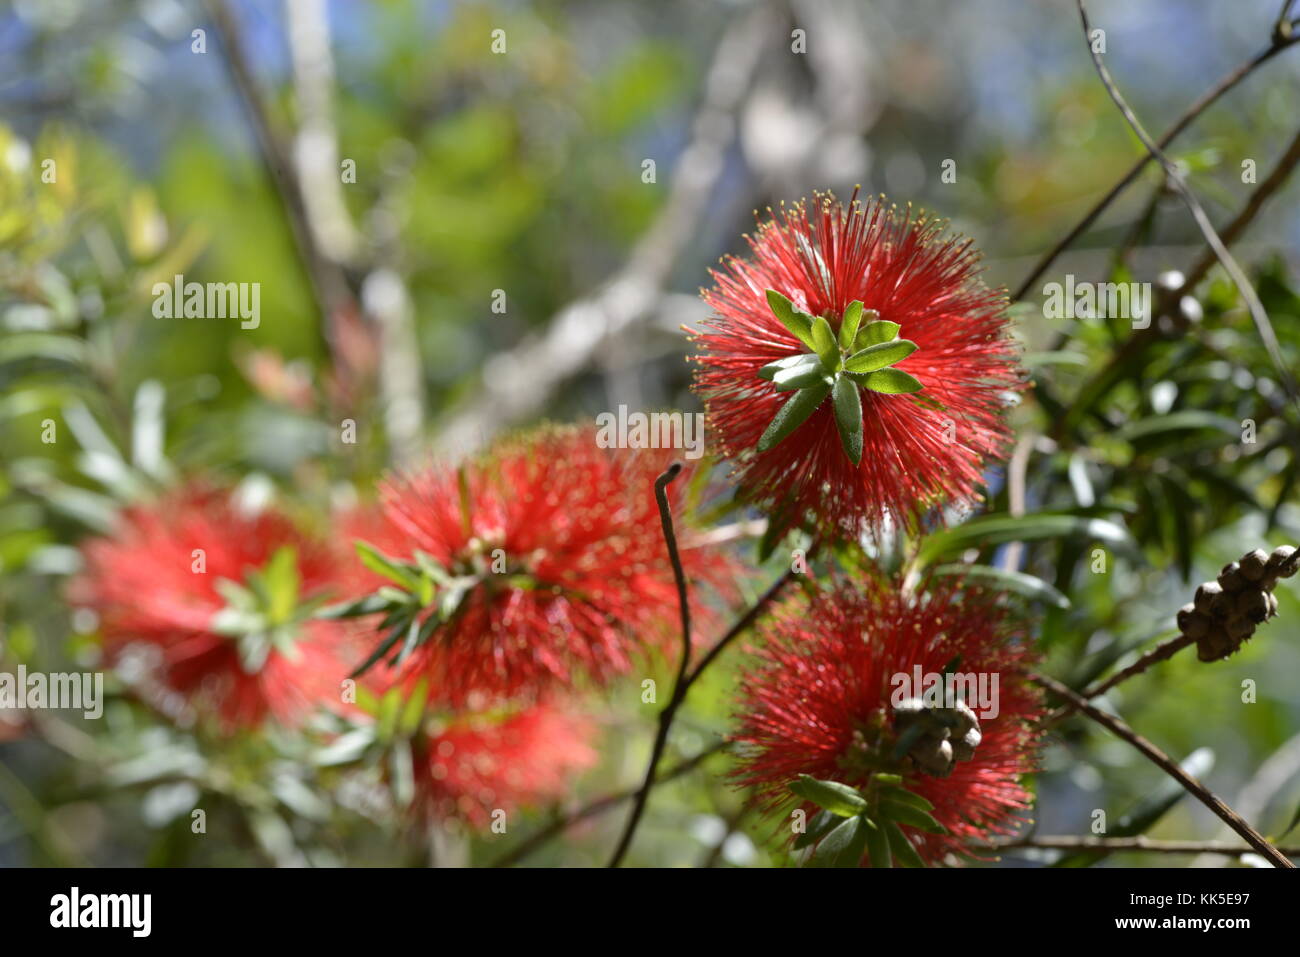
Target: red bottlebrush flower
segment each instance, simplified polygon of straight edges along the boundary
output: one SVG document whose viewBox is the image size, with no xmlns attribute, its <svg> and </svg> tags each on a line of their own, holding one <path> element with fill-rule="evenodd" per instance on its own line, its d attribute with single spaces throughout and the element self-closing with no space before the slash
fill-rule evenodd
<svg viewBox="0 0 1300 957">
<path fill-rule="evenodd" d="M 167 493 L 160 501 L 126 509 L 114 535 L 89 541 L 82 548 L 86 569 L 72 585 L 72 600 L 97 612 L 109 659 L 118 662 L 130 646 L 153 646 L 157 667 L 151 675 L 161 705 L 171 710 L 165 698 L 178 694 L 200 714 L 214 713 L 224 731 L 259 725 L 268 714 L 285 723 L 294 724 L 314 703 L 340 699 L 340 682 L 347 675 L 344 625 L 308 619 L 304 601 L 322 598 L 337 588 L 338 554 L 303 534 L 288 517 L 269 509 L 252 515 L 236 506 L 229 493 L 197 484 Z"/>
<path fill-rule="evenodd" d="M 809 609 L 793 602 L 781 607 L 762 631 L 766 641 L 754 669 L 742 678 L 741 765 L 734 774 L 742 785 L 755 787 L 758 805 L 771 813 L 792 797 L 788 787 L 803 775 L 848 786 L 869 796 L 877 774 L 900 774 L 903 788 L 933 804 L 932 815 L 949 833 L 936 835 L 901 822 L 901 831 L 922 860 L 932 864 L 968 845 L 1015 831 L 1017 810 L 1030 806 L 1030 794 L 1017 783 L 1020 776 L 1035 769 L 1038 735 L 1032 726 L 1042 715 L 1041 697 L 1020 670 L 1032 659 L 1025 638 L 989 594 L 947 583 L 917 597 L 905 597 L 878 583 L 818 595 Z M 976 714 L 974 737 L 958 727 L 946 738 L 932 733 L 957 716 L 952 700 L 934 691 L 946 671 L 962 678 L 955 684 Z M 810 822 L 819 809 L 808 801 L 802 805 Z"/>
<path fill-rule="evenodd" d="M 671 450 L 627 450 L 599 448 L 595 427 L 546 427 L 506 441 L 461 468 L 440 467 L 390 480 L 381 487 L 381 512 L 353 523 L 352 532 L 391 559 L 416 564 L 422 552 L 461 582 L 463 590 L 452 611 L 438 610 L 439 597 L 424 615 L 444 615 L 403 667 L 426 676 L 454 708 L 476 692 L 509 700 L 573 683 L 580 675 L 602 682 L 629 669 L 636 652 L 678 635 L 677 595 L 654 494 L 654 482 L 674 457 Z M 683 541 L 681 558 L 690 581 L 726 587 L 729 561 L 717 550 Z M 667 490 L 678 515 L 687 480 L 680 478 Z M 376 575 L 362 583 L 369 590 L 384 582 Z"/>
<path fill-rule="evenodd" d="M 694 387 L 706 405 L 711 428 L 735 463 L 737 482 L 784 526 L 810 520 L 824 531 L 851 536 L 889 516 L 906 524 L 934 505 L 975 501 L 985 458 L 1003 456 L 1008 436 L 1002 409 L 1024 382 L 1016 351 L 1008 335 L 1005 294 L 987 289 L 977 274 L 978 257 L 970 242 L 946 235 L 944 224 L 878 201 L 858 202 L 856 190 L 847 207 L 827 195 L 784 209 L 749 239 L 751 258 L 730 259 L 703 296 L 715 313 L 692 338 L 701 348 Z M 779 412 L 785 428 L 774 426 Z"/>
<path fill-rule="evenodd" d="M 592 745 L 596 730 L 594 722 L 550 704 L 534 704 L 503 717 L 483 714 L 451 718 L 420 739 L 415 751 L 417 808 L 436 819 L 460 818 L 475 827 L 484 827 L 497 809 L 511 814 L 518 809 L 561 798 L 571 790 L 573 776 L 595 764 L 598 756 Z"/>
</svg>

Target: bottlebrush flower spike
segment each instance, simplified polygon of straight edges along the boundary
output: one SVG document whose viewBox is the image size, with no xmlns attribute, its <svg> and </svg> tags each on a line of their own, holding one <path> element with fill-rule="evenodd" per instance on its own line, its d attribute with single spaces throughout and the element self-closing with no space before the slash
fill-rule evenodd
<svg viewBox="0 0 1300 957">
<path fill-rule="evenodd" d="M 826 840 L 841 821 L 851 821 L 859 810 L 883 828 L 862 832 L 839 864 L 885 859 L 930 863 L 1016 829 L 1016 812 L 1029 806 L 1030 794 L 1017 783 L 1021 775 L 1034 770 L 1037 736 L 1031 728 L 1043 713 L 1040 696 L 1020 670 L 1031 660 L 1025 639 L 989 594 L 946 582 L 916 597 L 905 597 L 882 583 L 818 594 L 810 608 L 793 601 L 781 607 L 760 631 L 765 641 L 754 668 L 742 677 L 740 726 L 741 764 L 735 773 L 740 784 L 755 788 L 758 806 L 772 813 L 787 803 L 793 790 L 802 797 L 809 830 L 797 845 Z M 969 694 L 964 704 L 933 696 L 938 678 L 948 672 L 974 676 L 975 688 L 993 692 L 983 703 L 968 684 L 953 684 Z M 917 810 L 942 826 L 943 833 L 931 832 Z M 890 840 L 888 820 L 900 829 Z M 818 818 L 821 807 L 839 809 Z M 871 843 L 878 833 L 885 844 Z"/>
<path fill-rule="evenodd" d="M 1002 412 L 1024 381 L 1016 350 L 1008 335 L 1005 295 L 986 288 L 977 273 L 978 258 L 969 241 L 946 235 L 944 224 L 876 200 L 859 202 L 856 190 L 847 206 L 824 194 L 783 209 L 749 238 L 751 257 L 728 259 L 703 297 L 715 313 L 692 338 L 700 349 L 694 387 L 706 405 L 711 429 L 736 467 L 736 481 L 784 528 L 810 521 L 823 531 L 852 536 L 890 516 L 906 524 L 935 505 L 975 501 L 986 459 L 1004 456 L 1008 436 Z"/>
<path fill-rule="evenodd" d="M 672 450 L 600 449 L 594 426 L 544 428 L 506 440 L 485 455 L 458 468 L 441 467 L 390 480 L 381 487 L 381 511 L 353 523 L 352 534 L 373 546 L 372 557 L 397 563 L 396 578 L 409 577 L 409 588 L 428 590 L 381 642 L 373 658 L 399 662 L 407 651 L 405 670 L 427 677 L 453 707 L 480 691 L 506 700 L 556 687 L 568 688 L 582 675 L 600 682 L 629 670 L 634 654 L 678 634 L 677 596 L 654 494 L 654 482 L 674 457 Z M 683 542 L 682 561 L 689 579 L 727 589 L 730 563 L 718 550 Z M 679 513 L 686 481 L 680 479 L 668 489 L 675 512 Z M 362 583 L 369 591 L 386 582 L 376 574 Z M 412 649 L 405 646 L 410 633 L 417 635 Z"/>
<path fill-rule="evenodd" d="M 72 602 L 96 611 L 110 662 L 119 660 L 130 646 L 143 645 L 156 649 L 157 669 L 150 677 L 163 709 L 174 710 L 164 698 L 170 692 L 201 716 L 215 715 L 224 731 L 259 725 L 268 714 L 287 724 L 295 724 L 313 704 L 338 701 L 349 658 L 347 625 L 310 619 L 313 608 L 339 586 L 340 554 L 300 531 L 288 517 L 271 509 L 252 514 L 237 507 L 227 491 L 193 483 L 167 493 L 158 501 L 126 509 L 115 534 L 86 542 L 82 548 L 86 569 L 71 585 Z"/>
<path fill-rule="evenodd" d="M 550 703 L 531 705 L 503 716 L 484 714 L 459 716 L 434 727 L 416 743 L 416 809 L 438 820 L 462 819 L 474 827 L 486 827 L 496 809 L 511 814 L 518 809 L 557 799 L 570 793 L 574 776 L 595 764 L 598 756 L 592 745 L 596 730 L 594 722 Z"/>
</svg>

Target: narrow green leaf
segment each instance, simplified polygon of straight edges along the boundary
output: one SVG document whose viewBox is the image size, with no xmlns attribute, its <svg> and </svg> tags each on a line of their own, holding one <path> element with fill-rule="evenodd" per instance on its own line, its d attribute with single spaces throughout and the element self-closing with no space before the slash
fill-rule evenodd
<svg viewBox="0 0 1300 957">
<path fill-rule="evenodd" d="M 853 788 L 837 782 L 816 779 L 801 773 L 799 780 L 789 785 L 789 791 L 840 817 L 849 817 L 859 814 L 867 808 L 867 801 Z"/>
<path fill-rule="evenodd" d="M 866 849 L 871 868 L 891 868 L 893 864 L 888 838 L 883 825 L 867 819 Z"/>
<path fill-rule="evenodd" d="M 860 350 L 896 339 L 901 328 L 898 323 L 878 319 L 874 310 L 866 310 L 863 314 L 861 324 L 854 344 L 855 350 Z"/>
<path fill-rule="evenodd" d="M 842 320 L 838 338 L 840 349 L 850 350 L 853 346 L 857 337 L 863 311 L 863 303 L 859 300 L 855 300 L 846 307 Z"/>
<path fill-rule="evenodd" d="M 914 847 L 896 823 L 890 821 L 883 824 L 890 848 L 897 859 L 904 867 L 919 868 L 924 868 L 925 864 Z"/>
<path fill-rule="evenodd" d="M 935 807 L 927 800 L 919 795 L 900 787 L 894 786 L 884 786 L 878 790 L 881 797 L 897 803 L 910 805 L 924 812 L 931 812 Z"/>
<path fill-rule="evenodd" d="M 387 599 L 379 595 L 370 595 L 361 599 L 333 604 L 321 608 L 315 613 L 314 617 L 327 620 L 359 617 L 376 613 L 388 609 L 390 604 Z"/>
<path fill-rule="evenodd" d="M 937 566 L 932 574 L 988 581 L 1000 589 L 1014 592 L 1036 600 L 1040 600 L 1063 610 L 1070 608 L 1070 601 L 1062 592 L 1038 577 L 1017 571 L 982 565 L 955 563 Z"/>
<path fill-rule="evenodd" d="M 904 394 L 917 392 L 923 388 L 922 383 L 914 377 L 904 371 L 893 368 L 886 368 L 869 374 L 862 384 L 869 390 L 886 394 Z"/>
<path fill-rule="evenodd" d="M 869 373 L 891 366 L 912 354 L 918 347 L 912 340 L 899 339 L 870 346 L 850 356 L 844 363 L 844 370 L 858 374 Z"/>
<path fill-rule="evenodd" d="M 820 360 L 816 360 L 815 364 L 803 364 L 779 371 L 773 379 L 778 391 L 790 391 L 811 386 L 826 379 L 826 373 Z"/>
<path fill-rule="evenodd" d="M 959 553 L 968 548 L 981 548 L 1011 541 L 1025 541 L 1055 538 L 1070 538 L 1096 541 L 1136 555 L 1136 549 L 1126 529 L 1107 520 L 1055 513 L 1031 513 L 1017 518 L 1002 514 L 981 516 L 953 528 L 935 532 L 926 537 L 918 553 L 918 562 L 922 567 L 942 555 Z"/>
<path fill-rule="evenodd" d="M 362 564 L 372 571 L 401 585 L 408 591 L 415 592 L 419 590 L 419 577 L 411 571 L 395 561 L 389 558 L 364 541 L 356 541 L 355 547 Z"/>
<path fill-rule="evenodd" d="M 769 450 L 787 437 L 812 414 L 831 391 L 831 386 L 823 382 L 797 391 L 778 412 L 761 437 L 757 447 L 760 452 Z"/>
<path fill-rule="evenodd" d="M 769 363 L 761 367 L 757 373 L 760 378 L 771 381 L 777 373 L 790 368 L 806 364 L 816 368 L 821 368 L 820 358 L 816 355 L 809 353 L 798 353 Z"/>
<path fill-rule="evenodd" d="M 790 332 L 810 349 L 817 351 L 813 341 L 810 317 L 794 309 L 793 305 L 789 299 L 775 290 L 769 289 L 766 293 L 767 300 L 773 313 Z"/>
<path fill-rule="evenodd" d="M 861 402 L 858 385 L 847 376 L 841 376 L 836 379 L 833 389 L 833 404 L 836 421 L 844 450 L 854 465 L 859 465 L 863 453 L 864 431 Z"/>
<path fill-rule="evenodd" d="M 946 829 L 927 812 L 911 805 L 889 799 L 884 797 L 880 802 L 879 809 L 881 816 L 923 830 L 938 834 L 943 834 L 947 833 Z"/>
<path fill-rule="evenodd" d="M 811 330 L 814 343 L 814 348 L 827 370 L 831 372 L 838 371 L 842 361 L 835 335 L 828 321 L 823 316 L 818 316 L 813 319 Z"/>
<path fill-rule="evenodd" d="M 866 844 L 868 828 L 862 816 L 854 816 L 839 823 L 818 845 L 808 864 L 815 867 L 851 868 L 859 866 Z"/>
</svg>

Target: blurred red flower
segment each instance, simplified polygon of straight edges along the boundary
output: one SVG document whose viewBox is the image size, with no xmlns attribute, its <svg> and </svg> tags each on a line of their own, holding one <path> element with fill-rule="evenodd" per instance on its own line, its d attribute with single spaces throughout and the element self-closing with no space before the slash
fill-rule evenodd
<svg viewBox="0 0 1300 957">
<path fill-rule="evenodd" d="M 851 537 L 889 516 L 906 524 L 936 505 L 975 501 L 985 459 L 1003 456 L 1008 438 L 1002 411 L 1023 384 L 1022 369 L 1008 331 L 1005 294 L 987 289 L 978 275 L 978 256 L 969 241 L 946 235 L 944 223 L 875 200 L 859 203 L 856 190 L 847 207 L 825 194 L 781 210 L 748 238 L 750 259 L 728 258 L 703 297 L 715 313 L 692 338 L 700 349 L 695 388 L 707 407 L 709 428 L 735 464 L 735 480 L 784 527 L 810 521 L 824 531 Z M 903 342 L 883 383 L 867 383 L 864 376 L 844 376 L 845 394 L 833 393 L 814 376 L 797 394 L 818 403 L 807 419 L 764 451 L 758 451 L 761 437 L 794 394 L 758 373 L 767 364 L 814 351 L 776 316 L 766 291 L 782 294 L 802 319 L 827 320 L 835 363 L 866 345 L 894 338 Z M 854 301 L 863 303 L 862 330 L 878 318 L 872 334 L 840 335 L 846 311 Z M 856 429 L 860 418 L 859 460 L 855 463 L 840 429 Z M 921 391 L 909 395 L 892 391 L 898 380 L 920 380 Z M 844 425 L 836 427 L 841 398 Z"/>
<path fill-rule="evenodd" d="M 381 486 L 381 509 L 356 515 L 348 525 L 350 537 L 364 539 L 390 559 L 414 564 L 422 551 L 464 584 L 458 606 L 408 659 L 404 673 L 426 675 L 449 704 L 460 708 L 473 693 L 513 700 L 557 687 L 568 689 L 582 676 L 601 683 L 629 669 L 636 654 L 679 635 L 677 596 L 654 494 L 654 482 L 675 456 L 672 450 L 628 450 L 599 448 L 594 426 L 546 427 L 509 439 L 460 468 L 445 466 L 393 478 Z M 693 606 L 703 631 L 711 620 L 697 588 L 706 582 L 727 593 L 734 563 L 716 548 L 692 543 L 679 518 L 688 478 L 684 475 L 667 489 L 678 523 L 684 569 L 694 585 Z M 387 582 L 367 573 L 359 584 L 364 592 Z"/>
<path fill-rule="evenodd" d="M 902 824 L 903 832 L 925 863 L 934 863 L 977 842 L 1016 830 L 1018 810 L 1029 807 L 1031 796 L 1017 780 L 1035 769 L 1038 734 L 1031 727 L 1042 715 L 1041 697 L 1020 671 L 1032 658 L 1027 639 L 988 592 L 964 591 L 950 582 L 930 585 L 927 593 L 909 599 L 885 585 L 843 586 L 814 598 L 810 609 L 798 600 L 783 605 L 759 632 L 767 642 L 742 680 L 740 724 L 741 765 L 735 773 L 740 784 L 755 787 L 757 804 L 771 813 L 792 798 L 788 786 L 802 774 L 864 790 L 879 771 L 902 774 L 904 787 L 935 805 L 930 814 L 949 831 L 943 836 Z M 900 675 L 913 679 L 919 665 L 920 675 L 941 675 L 948 671 L 987 676 L 986 687 L 995 689 L 996 716 L 980 717 L 979 741 L 971 753 L 949 763 L 947 777 L 923 771 L 913 753 L 898 756 Z M 802 804 L 810 820 L 817 811 L 815 804 Z"/>
<path fill-rule="evenodd" d="M 340 700 L 341 682 L 347 673 L 346 625 L 308 619 L 302 602 L 323 597 L 338 588 L 338 552 L 308 537 L 285 515 L 269 508 L 253 513 L 239 508 L 227 491 L 195 483 L 169 492 L 157 501 L 126 509 L 114 534 L 86 542 L 82 548 L 86 568 L 70 587 L 73 602 L 97 612 L 109 661 L 120 661 L 131 646 L 152 646 L 156 659 L 149 675 L 162 705 L 167 692 L 177 693 L 200 715 L 214 714 L 224 731 L 259 725 L 268 714 L 285 723 L 296 723 L 313 704 Z"/>
<path fill-rule="evenodd" d="M 458 818 L 477 828 L 490 824 L 494 810 L 511 815 L 518 809 L 561 798 L 570 792 L 574 775 L 595 764 L 598 756 L 592 745 L 596 730 L 595 722 L 549 703 L 530 705 L 503 716 L 481 713 L 454 717 L 434 726 L 419 740 L 415 751 L 417 808 L 437 819 Z"/>
</svg>

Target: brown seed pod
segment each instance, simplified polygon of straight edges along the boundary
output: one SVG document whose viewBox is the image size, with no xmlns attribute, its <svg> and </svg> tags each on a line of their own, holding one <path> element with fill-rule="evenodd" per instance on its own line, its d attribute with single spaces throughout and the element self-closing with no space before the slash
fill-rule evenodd
<svg viewBox="0 0 1300 957">
<path fill-rule="evenodd" d="M 1185 626 L 1181 626 L 1182 633 L 1191 639 L 1198 640 L 1207 635 L 1213 624 L 1213 619 L 1209 616 L 1196 611 L 1188 618 Z"/>
<path fill-rule="evenodd" d="M 1257 590 L 1242 591 L 1236 596 L 1235 613 L 1255 623 L 1261 623 L 1268 618 L 1270 608 L 1269 593 Z"/>
<path fill-rule="evenodd" d="M 1233 562 L 1224 566 L 1217 579 L 1218 584 L 1227 592 L 1235 592 L 1244 587 L 1247 583 L 1241 572 L 1239 563 Z"/>
<path fill-rule="evenodd" d="M 1275 617 L 1278 613 L 1278 600 L 1276 595 L 1270 592 L 1267 597 L 1269 606 L 1268 617 L 1269 618 Z"/>
<path fill-rule="evenodd" d="M 1251 637 L 1255 630 L 1255 623 L 1244 616 L 1235 615 L 1226 622 L 1225 629 L 1230 638 L 1237 644 Z"/>
<path fill-rule="evenodd" d="M 975 751 L 982 739 L 981 731 L 972 727 L 962 737 L 950 739 L 955 761 L 969 761 L 974 757 Z"/>
<path fill-rule="evenodd" d="M 1198 654 L 1198 660 L 1205 662 L 1211 662 L 1226 657 L 1234 647 L 1227 635 L 1220 629 L 1214 629 L 1197 642 Z"/>
<path fill-rule="evenodd" d="M 1195 610 L 1207 614 L 1211 614 L 1211 605 L 1214 599 L 1223 596 L 1223 588 L 1215 582 L 1207 582 L 1200 585 L 1195 593 L 1194 602 Z"/>
<path fill-rule="evenodd" d="M 1258 582 L 1264 577 L 1266 566 L 1270 556 L 1261 549 L 1255 549 L 1242 556 L 1239 562 L 1241 573 L 1249 582 Z"/>
<path fill-rule="evenodd" d="M 951 774 L 954 762 L 953 747 L 947 739 L 935 742 L 929 742 L 925 747 L 918 745 L 908 752 L 919 768 L 926 773 L 939 777 L 946 777 Z"/>
<path fill-rule="evenodd" d="M 1295 574 L 1297 568 L 1293 565 L 1288 565 L 1296 550 L 1293 546 L 1285 545 L 1276 548 L 1269 556 L 1266 567 L 1268 573 L 1276 577 L 1290 577 Z"/>
<path fill-rule="evenodd" d="M 1187 633 L 1187 626 L 1192 616 L 1196 611 L 1194 603 L 1188 603 L 1180 608 L 1176 615 L 1176 621 L 1178 629 L 1185 634 Z"/>
</svg>

